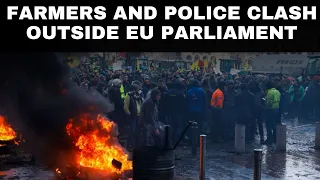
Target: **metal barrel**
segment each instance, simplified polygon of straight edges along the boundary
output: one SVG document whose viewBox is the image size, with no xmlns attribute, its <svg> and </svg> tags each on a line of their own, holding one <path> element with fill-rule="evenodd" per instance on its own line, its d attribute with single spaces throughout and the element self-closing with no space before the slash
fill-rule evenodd
<svg viewBox="0 0 320 180">
<path fill-rule="evenodd" d="M 144 146 L 146 147 L 142 147 L 134 149 L 133 154 L 133 179 L 136 180 L 174 180 L 175 157 L 175 153 L 174 150 L 168 150 L 161 148 L 150 146 Z"/>
</svg>

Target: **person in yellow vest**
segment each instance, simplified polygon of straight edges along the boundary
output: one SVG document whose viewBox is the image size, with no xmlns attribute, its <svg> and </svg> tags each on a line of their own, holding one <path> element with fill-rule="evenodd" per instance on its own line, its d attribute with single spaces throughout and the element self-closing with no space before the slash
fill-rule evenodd
<svg viewBox="0 0 320 180">
<path fill-rule="evenodd" d="M 127 115 L 127 123 L 128 121 L 131 128 L 132 135 L 129 141 L 129 147 L 130 145 L 133 149 L 135 146 L 136 140 L 139 140 L 135 137 L 137 137 L 136 133 L 137 129 L 137 126 L 140 114 L 140 111 L 143 101 L 139 93 L 139 91 L 141 88 L 140 86 L 136 84 L 132 84 L 130 88 L 130 90 L 127 95 L 124 102 L 124 110 Z"/>
<path fill-rule="evenodd" d="M 121 84 L 120 88 L 121 98 L 124 100 L 126 96 L 126 93 L 125 93 L 123 84 Z"/>
<path fill-rule="evenodd" d="M 121 94 L 121 98 L 124 100 L 126 96 L 129 91 L 130 87 L 130 83 L 128 81 L 128 76 L 125 74 L 124 73 L 121 77 L 122 84 L 121 85 L 120 90 Z"/>
</svg>

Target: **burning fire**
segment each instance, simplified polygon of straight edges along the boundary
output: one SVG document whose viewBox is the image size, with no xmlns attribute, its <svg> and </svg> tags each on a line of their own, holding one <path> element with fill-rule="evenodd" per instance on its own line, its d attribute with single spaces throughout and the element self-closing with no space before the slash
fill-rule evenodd
<svg viewBox="0 0 320 180">
<path fill-rule="evenodd" d="M 81 123 L 80 125 L 73 123 L 75 122 L 71 119 L 69 123 L 67 124 L 66 129 L 67 134 L 75 140 L 74 143 L 78 150 L 76 157 L 77 164 L 81 166 L 105 171 L 109 173 L 115 173 L 119 174 L 132 169 L 132 162 L 128 160 L 128 155 L 124 148 L 118 143 L 118 139 L 115 137 L 117 132 L 117 125 L 109 120 L 105 117 L 98 115 L 96 120 L 91 119 L 86 115 L 80 117 Z M 115 160 L 121 163 L 121 168 L 113 166 L 113 162 Z"/>
<path fill-rule="evenodd" d="M 4 117 L 2 116 L 0 116 L 0 141 L 9 141 L 15 139 L 17 135 L 15 131 L 11 128 L 9 124 L 7 124 Z"/>
</svg>

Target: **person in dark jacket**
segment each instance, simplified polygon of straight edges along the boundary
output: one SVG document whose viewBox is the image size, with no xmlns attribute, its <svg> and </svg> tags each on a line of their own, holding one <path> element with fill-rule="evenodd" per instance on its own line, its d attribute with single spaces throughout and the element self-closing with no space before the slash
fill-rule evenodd
<svg viewBox="0 0 320 180">
<path fill-rule="evenodd" d="M 144 80 L 144 85 L 143 83 L 142 91 L 145 96 L 147 96 L 148 92 L 152 90 L 154 87 L 152 87 L 152 83 L 149 77 L 146 77 Z"/>
<path fill-rule="evenodd" d="M 260 85 L 256 82 L 253 82 L 251 86 L 251 91 L 254 95 L 254 111 L 253 115 L 258 127 L 259 135 L 260 139 L 260 143 L 264 143 L 264 130 L 263 126 L 264 116 L 265 104 L 264 99 L 265 95 L 264 93 L 259 86 Z"/>
<path fill-rule="evenodd" d="M 99 82 L 97 86 L 96 90 L 104 96 L 106 95 L 106 87 L 107 87 L 105 83 L 103 82 Z"/>
<path fill-rule="evenodd" d="M 122 84 L 124 89 L 124 93 L 127 94 L 130 90 L 130 83 L 128 79 L 128 75 L 126 74 L 125 73 L 122 77 Z"/>
<path fill-rule="evenodd" d="M 206 132 L 210 131 L 211 121 L 212 117 L 211 106 L 211 98 L 208 98 L 212 96 L 213 92 L 213 91 L 210 86 L 210 77 L 208 76 L 209 77 L 205 77 L 202 81 L 201 86 L 205 92 L 207 97 L 207 117 L 204 119 L 206 119 L 204 123 L 206 124 L 205 127 L 204 127 Z"/>
<path fill-rule="evenodd" d="M 172 89 L 167 92 L 163 97 L 161 101 L 165 116 L 167 117 L 168 123 L 172 128 L 173 134 L 172 139 L 173 137 L 173 144 L 177 141 L 180 136 L 185 125 L 184 119 L 186 118 L 182 115 L 184 115 L 186 111 L 186 97 L 184 93 L 185 89 L 185 85 L 181 82 L 176 82 L 172 87 Z"/>
<path fill-rule="evenodd" d="M 234 127 L 236 119 L 236 114 L 235 101 L 238 94 L 237 93 L 234 88 L 234 81 L 232 80 L 228 80 L 226 83 L 226 89 L 224 95 L 225 95 L 224 100 L 223 112 L 222 117 L 223 120 L 222 121 L 224 125 L 224 140 L 232 140 L 234 137 Z"/>
<path fill-rule="evenodd" d="M 108 97 L 110 101 L 110 102 L 114 104 L 114 111 L 113 111 L 108 114 L 110 118 L 111 119 L 117 123 L 119 127 L 119 130 L 123 128 L 125 124 L 125 118 L 124 105 L 123 101 L 121 97 L 120 86 L 121 88 L 121 80 L 119 79 L 114 79 L 112 83 L 111 87 L 108 88 Z"/>
<path fill-rule="evenodd" d="M 131 85 L 133 85 L 134 84 L 139 86 L 139 88 L 138 92 L 143 101 L 145 100 L 145 95 L 143 93 L 142 89 L 142 85 L 140 81 L 135 80 L 133 81 L 132 81 Z"/>
<path fill-rule="evenodd" d="M 144 125 L 146 132 L 145 140 L 144 144 L 148 146 L 162 146 L 163 142 L 163 128 L 160 123 L 158 119 L 159 112 L 158 107 L 159 101 L 161 97 L 161 92 L 157 89 L 153 89 L 151 92 L 151 97 L 145 100 L 145 101 L 142 105 L 140 116 L 140 122 Z"/>
<path fill-rule="evenodd" d="M 307 107 L 311 108 L 317 120 L 320 118 L 320 76 L 315 76 L 313 79 L 313 80 L 309 86 L 306 91 L 306 97 L 308 98 L 310 105 Z"/>
<path fill-rule="evenodd" d="M 151 97 L 151 92 L 154 88 L 158 88 L 158 90 L 160 90 L 158 87 L 158 84 L 154 82 L 152 82 L 150 86 L 150 88 L 145 97 L 145 99 L 147 99 Z"/>
<path fill-rule="evenodd" d="M 203 129 L 203 122 L 207 112 L 207 102 L 208 102 L 206 93 L 205 92 L 200 86 L 200 85 L 199 81 L 195 79 L 191 79 L 190 82 L 190 87 L 191 89 L 187 91 L 186 100 L 187 98 L 187 110 L 189 114 L 189 118 L 191 121 L 195 121 L 198 123 L 198 127 L 201 132 Z"/>
<path fill-rule="evenodd" d="M 280 92 L 281 96 L 280 98 L 279 111 L 278 118 L 276 120 L 276 124 L 282 123 L 281 122 L 282 114 L 284 113 L 285 99 L 285 93 L 286 93 L 282 86 L 282 82 L 281 80 L 277 78 L 277 79 L 274 80 L 276 85 L 276 89 Z"/>
<path fill-rule="evenodd" d="M 242 124 L 246 126 L 246 134 L 245 136 L 247 141 L 253 141 L 254 139 L 255 132 L 255 127 L 254 127 L 256 124 L 253 117 L 254 103 L 254 96 L 249 90 L 248 84 L 244 83 L 242 84 L 241 85 L 241 92 L 239 96 L 237 97 L 236 104 L 237 111 L 239 116 L 238 117 L 237 124 Z"/>
<path fill-rule="evenodd" d="M 210 84 L 210 79 L 208 78 L 204 78 L 202 81 L 201 86 L 206 93 L 206 95 L 207 97 L 211 97 L 213 93 L 213 91 L 210 87 L 209 82 Z M 211 105 L 211 99 L 209 98 L 207 98 L 207 102 L 209 108 Z"/>
</svg>

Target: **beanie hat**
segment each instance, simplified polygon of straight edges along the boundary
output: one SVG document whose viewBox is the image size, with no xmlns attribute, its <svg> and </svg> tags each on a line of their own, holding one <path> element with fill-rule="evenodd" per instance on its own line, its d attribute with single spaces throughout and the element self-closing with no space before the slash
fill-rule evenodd
<svg viewBox="0 0 320 180">
<path fill-rule="evenodd" d="M 117 85 L 121 84 L 121 80 L 119 79 L 114 79 L 112 82 L 112 86 L 119 86 Z"/>
</svg>

